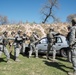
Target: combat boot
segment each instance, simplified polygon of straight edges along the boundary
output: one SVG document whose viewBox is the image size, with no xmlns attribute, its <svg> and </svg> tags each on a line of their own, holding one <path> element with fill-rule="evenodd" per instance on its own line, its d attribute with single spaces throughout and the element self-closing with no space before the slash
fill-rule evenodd
<svg viewBox="0 0 76 75">
<path fill-rule="evenodd" d="M 37 56 L 34 58 L 39 58 Z"/>
<path fill-rule="evenodd" d="M 16 62 L 20 62 L 21 60 L 20 61 L 17 57 L 15 60 Z"/>
</svg>

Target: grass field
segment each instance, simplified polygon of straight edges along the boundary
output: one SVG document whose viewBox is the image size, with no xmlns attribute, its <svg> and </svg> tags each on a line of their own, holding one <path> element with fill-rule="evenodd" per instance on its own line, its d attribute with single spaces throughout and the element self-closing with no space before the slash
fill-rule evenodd
<svg viewBox="0 0 76 75">
<path fill-rule="evenodd" d="M 12 59 L 10 59 L 11 63 L 7 63 L 5 62 L 6 58 L 5 58 L 4 54 L 2 54 L 2 58 L 0 58 L 0 75 L 67 75 L 67 72 L 71 70 L 72 70 L 72 64 L 68 62 L 67 63 L 67 59 L 62 57 L 57 56 L 57 61 L 55 62 L 53 62 L 50 60 L 45 59 L 45 56 L 40 56 L 40 58 L 34 58 L 34 56 L 30 57 L 32 58 L 27 58 L 26 56 L 22 56 L 21 53 L 19 57 L 21 61 L 20 62 L 16 62 Z"/>
<path fill-rule="evenodd" d="M 72 70 L 72 64 L 68 62 L 67 63 L 67 58 L 62 58 L 64 57 L 57 56 L 56 60 L 57 58 L 57 61 L 55 62 L 50 61 L 52 60 L 48 60 L 47 61 L 46 56 L 41 56 L 40 54 L 39 58 L 35 58 L 33 54 L 31 58 L 29 58 L 26 56 L 24 56 L 20 54 L 19 58 L 21 61 L 20 62 L 16 62 L 13 60 L 13 56 L 12 56 L 11 60 L 10 58 L 11 63 L 6 63 L 6 58 L 4 54 L 2 54 L 2 57 L 0 59 L 0 75 L 67 75 L 67 72 L 71 70 Z M 13 53 L 12 53 L 12 55 L 15 55 Z M 7 47 L 8 49 L 8 46 Z"/>
</svg>

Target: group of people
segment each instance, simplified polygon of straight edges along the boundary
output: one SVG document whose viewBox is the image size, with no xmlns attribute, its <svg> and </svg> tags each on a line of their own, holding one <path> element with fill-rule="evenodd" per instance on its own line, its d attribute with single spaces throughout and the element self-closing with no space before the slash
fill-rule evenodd
<svg viewBox="0 0 76 75">
<path fill-rule="evenodd" d="M 13 49 L 11 49 L 12 45 L 14 46 L 14 59 L 16 61 L 20 61 L 19 56 L 20 53 L 25 54 L 25 48 L 26 50 L 25 46 L 26 47 L 25 41 L 28 40 L 30 40 L 29 47 L 30 48 L 29 53 L 29 58 L 30 58 L 33 52 L 33 49 L 36 55 L 36 58 L 38 58 L 38 50 L 36 46 L 37 43 L 39 39 L 39 37 L 35 31 L 32 33 L 30 37 L 26 37 L 28 36 L 24 33 L 24 35 L 20 29 L 17 33 L 17 35 L 15 32 L 11 32 L 12 38 L 10 37 L 8 37 L 8 32 L 7 31 L 3 32 L 3 33 L 0 37 L 0 58 L 2 53 L 2 52 L 6 55 L 7 59 L 7 61 L 8 63 L 11 55 L 12 55 L 12 51 Z M 8 50 L 6 46 L 8 43 L 9 47 L 10 50 Z M 10 40 L 11 40 L 11 41 L 10 42 Z"/>
<path fill-rule="evenodd" d="M 40 39 L 37 33 L 35 32 L 33 32 L 31 36 L 29 38 L 25 35 L 27 34 L 22 34 L 22 31 L 19 30 L 16 35 L 13 31 L 11 34 L 13 37 L 14 38 L 12 44 L 10 42 L 9 44 L 11 48 L 11 45 L 14 45 L 14 53 L 15 61 L 20 61 L 19 58 L 19 54 L 22 53 L 24 54 L 25 52 L 25 48 L 26 44 L 25 46 L 25 41 L 29 39 L 30 40 L 29 47 L 30 48 L 29 53 L 29 59 L 31 57 L 33 50 L 34 50 L 36 58 L 38 58 L 38 49 L 36 45 L 37 45 L 38 41 L 39 39 L 40 41 Z M 68 37 L 69 45 L 68 54 L 71 55 L 69 61 L 72 62 L 73 66 L 73 70 L 75 70 L 73 72 L 69 72 L 68 75 L 76 75 L 76 18 L 73 18 L 71 22 L 72 22 L 72 26 L 70 27 L 68 27 L 69 33 L 68 31 L 67 39 Z M 49 58 L 49 54 L 50 50 L 53 50 L 53 60 L 55 60 L 56 52 L 56 48 L 52 45 L 54 45 L 56 41 L 55 42 L 55 37 L 54 36 L 59 33 L 54 32 L 54 30 L 52 27 L 50 30 L 49 28 L 49 33 L 47 34 L 48 44 L 47 48 L 47 52 L 46 56 L 48 60 Z M 7 48 L 6 47 L 6 46 L 8 42 L 9 39 L 10 41 L 10 38 L 8 38 L 8 32 L 6 32 L 6 31 L 2 33 L 4 34 L 0 36 L 0 57 L 3 51 L 4 53 L 5 54 L 7 58 L 7 62 L 9 62 L 10 56 L 12 52 L 12 50 L 9 52 Z"/>
<path fill-rule="evenodd" d="M 30 43 L 28 45 L 29 49 L 28 53 L 29 52 L 28 58 L 29 56 L 29 59 L 32 55 L 33 51 L 35 52 L 35 57 L 38 58 L 38 50 L 37 46 L 36 46 L 38 42 L 40 39 L 39 35 L 35 32 L 37 31 L 33 31 L 30 37 L 26 37 L 28 36 L 24 33 L 24 35 L 20 29 L 17 33 L 13 32 L 11 32 L 11 36 L 13 37 L 8 37 L 8 32 L 6 31 L 2 33 L 4 34 L 0 36 L 1 37 L 0 40 L 1 40 L 0 45 L 0 57 L 3 51 L 4 53 L 5 54 L 7 58 L 7 63 L 9 61 L 11 54 L 12 56 L 12 51 L 13 49 L 11 48 L 13 44 L 14 48 L 14 59 L 16 61 L 20 61 L 19 59 L 19 55 L 21 52 L 24 56 L 26 51 L 25 48 L 26 50 L 26 42 L 25 44 L 26 40 L 30 40 Z M 48 33 L 47 36 L 48 44 L 47 49 L 46 58 L 49 59 L 49 53 L 51 49 L 53 52 L 53 59 L 55 62 L 56 53 L 56 49 L 53 45 L 55 44 L 55 37 L 53 37 L 57 34 L 59 34 L 55 32 L 53 28 L 50 28 Z M 6 46 L 8 43 L 9 47 L 10 50 L 7 49 Z"/>
<path fill-rule="evenodd" d="M 68 41 L 69 47 L 67 51 L 69 52 L 67 52 L 68 54 L 68 58 L 69 62 L 71 62 L 73 66 L 73 72 L 68 72 L 68 75 L 76 75 L 76 18 L 74 18 L 71 20 L 72 26 L 69 26 L 68 29 L 68 33 L 67 37 L 66 37 Z M 55 44 L 55 37 L 54 36 L 59 33 L 55 33 L 53 29 L 50 29 L 48 34 L 47 35 L 48 42 L 48 46 L 47 50 L 48 48 L 47 53 L 47 59 L 49 59 L 49 51 L 52 50 L 53 50 L 53 60 L 55 60 L 56 52 L 56 48 L 52 46 Z"/>
</svg>

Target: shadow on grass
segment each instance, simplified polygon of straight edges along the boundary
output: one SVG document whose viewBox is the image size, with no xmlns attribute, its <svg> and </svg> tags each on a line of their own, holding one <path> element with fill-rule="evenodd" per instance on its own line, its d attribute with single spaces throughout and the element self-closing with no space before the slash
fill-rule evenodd
<svg viewBox="0 0 76 75">
<path fill-rule="evenodd" d="M 68 67 L 63 64 L 59 62 L 52 62 L 45 60 L 46 61 L 42 61 L 48 66 L 53 67 L 58 69 L 64 72 L 68 73 L 68 71 L 65 71 L 67 70 L 63 68 L 73 69 L 69 67 Z"/>
<path fill-rule="evenodd" d="M 24 53 L 19 53 L 24 57 L 25 57 L 29 58 L 29 54 L 27 53 L 22 54 Z"/>
<path fill-rule="evenodd" d="M 41 54 L 40 54 L 37 56 L 41 59 L 46 59 L 46 56 Z"/>
<path fill-rule="evenodd" d="M 14 60 L 15 60 L 15 56 L 14 55 L 10 53 L 10 58 Z"/>
<path fill-rule="evenodd" d="M 0 62 L 8 62 L 3 59 L 5 58 L 0 58 Z"/>
<path fill-rule="evenodd" d="M 67 58 L 59 57 L 55 58 L 57 59 L 64 62 L 68 62 Z"/>
</svg>

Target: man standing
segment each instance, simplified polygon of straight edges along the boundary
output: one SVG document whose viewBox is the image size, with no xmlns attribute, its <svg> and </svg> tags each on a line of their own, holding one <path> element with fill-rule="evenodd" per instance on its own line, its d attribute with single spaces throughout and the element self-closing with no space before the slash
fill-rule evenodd
<svg viewBox="0 0 76 75">
<path fill-rule="evenodd" d="M 49 54 L 50 50 L 53 50 L 53 60 L 55 60 L 56 53 L 56 49 L 55 46 L 53 46 L 55 43 L 55 37 L 54 36 L 58 33 L 54 32 L 54 30 L 55 29 L 51 28 L 50 27 L 49 32 L 47 35 L 48 43 L 47 52 L 46 57 L 47 55 L 47 59 L 49 59 Z"/>
<path fill-rule="evenodd" d="M 70 36 L 70 40 L 69 41 L 71 42 L 69 42 L 71 50 L 72 58 L 73 70 L 75 71 L 71 72 L 68 72 L 68 75 L 76 75 L 76 18 L 73 18 L 71 22 L 72 22 L 72 24 Z"/>
<path fill-rule="evenodd" d="M 30 38 L 30 46 L 29 57 L 31 57 L 33 50 L 35 53 L 37 59 L 38 57 L 38 50 L 36 46 L 37 42 L 38 42 L 39 38 L 36 32 L 33 32 Z"/>
<path fill-rule="evenodd" d="M 10 55 L 6 47 L 7 43 L 7 36 L 8 32 L 5 31 L 1 37 L 0 35 L 0 57 L 2 53 L 2 52 L 6 55 L 7 59 L 7 63 L 8 61 L 9 63 Z"/>
<path fill-rule="evenodd" d="M 14 47 L 14 51 L 15 61 L 21 61 L 18 59 L 22 46 L 22 44 L 23 40 L 21 35 L 22 33 L 23 32 L 19 30 L 17 33 L 17 35 L 15 37 L 14 45 L 15 43 Z"/>
<path fill-rule="evenodd" d="M 12 46 L 14 45 L 14 41 L 15 35 L 16 35 L 14 31 L 11 32 L 11 37 L 9 39 L 8 37 L 9 43 L 10 55 L 11 56 L 13 51 Z"/>
<path fill-rule="evenodd" d="M 22 45 L 22 49 L 21 53 L 24 55 L 25 55 L 25 51 L 26 43 L 25 44 L 27 37 L 25 33 L 24 33 L 22 37 L 23 41 Z"/>
<path fill-rule="evenodd" d="M 71 61 L 71 48 L 69 46 L 67 50 L 68 55 L 67 58 L 70 63 Z M 71 26 L 69 26 L 68 29 L 68 33 L 66 37 L 68 41 L 68 45 L 69 44 L 70 38 L 69 39 L 71 32 Z"/>
</svg>

